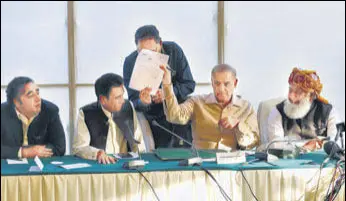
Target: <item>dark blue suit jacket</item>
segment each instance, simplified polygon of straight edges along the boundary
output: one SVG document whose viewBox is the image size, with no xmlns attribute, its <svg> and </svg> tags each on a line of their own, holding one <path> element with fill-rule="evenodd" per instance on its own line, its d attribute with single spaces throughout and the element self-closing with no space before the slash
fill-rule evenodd
<svg viewBox="0 0 346 201">
<path fill-rule="evenodd" d="M 65 134 L 59 115 L 59 111 L 58 107 L 54 104 L 48 101 L 42 99 L 41 111 L 30 124 L 27 135 L 28 139 L 28 145 L 46 145 L 47 148 L 52 148 L 54 156 L 61 156 L 65 154 L 66 146 Z M 1 104 L 1 159 L 10 158 L 17 158 L 19 149 L 23 143 L 23 134 L 22 123 L 17 116 L 14 106 L 9 104 L 6 102 Z"/>
<path fill-rule="evenodd" d="M 190 67 L 182 49 L 174 42 L 167 42 L 162 42 L 162 53 L 169 55 L 169 59 L 168 63 L 170 67 L 176 71 L 176 73 L 172 75 L 172 82 L 175 94 L 177 98 L 179 103 L 180 103 L 187 99 L 187 96 L 193 92 L 195 88 L 195 82 L 191 73 Z M 162 103 L 157 104 L 153 103 L 147 106 L 141 103 L 139 96 L 139 91 L 134 90 L 129 88 L 129 84 L 134 66 L 138 53 L 139 52 L 135 51 L 125 58 L 123 69 L 123 73 L 124 83 L 128 93 L 129 100 L 131 100 L 137 110 L 144 112 L 145 116 L 150 120 L 152 119 L 165 118 Z"/>
</svg>

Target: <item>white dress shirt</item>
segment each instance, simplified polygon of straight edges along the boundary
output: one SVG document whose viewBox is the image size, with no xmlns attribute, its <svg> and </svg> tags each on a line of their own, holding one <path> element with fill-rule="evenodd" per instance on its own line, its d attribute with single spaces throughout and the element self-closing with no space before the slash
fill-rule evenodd
<svg viewBox="0 0 346 201">
<path fill-rule="evenodd" d="M 31 123 L 37 115 L 36 115 L 29 119 L 27 119 L 25 115 L 21 114 L 16 108 L 15 110 L 17 114 L 17 117 L 21 120 L 22 124 L 23 136 L 23 142 L 22 146 L 27 146 L 28 144 L 28 137 L 27 135 L 29 127 Z M 22 147 L 20 147 L 17 154 L 18 156 L 18 158 L 22 158 Z"/>
</svg>

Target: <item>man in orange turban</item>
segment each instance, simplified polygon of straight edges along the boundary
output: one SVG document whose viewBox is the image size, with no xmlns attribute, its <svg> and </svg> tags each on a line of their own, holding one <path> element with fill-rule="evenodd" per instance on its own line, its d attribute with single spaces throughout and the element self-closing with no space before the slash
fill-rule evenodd
<svg viewBox="0 0 346 201">
<path fill-rule="evenodd" d="M 312 139 L 303 146 L 308 150 L 312 151 L 317 149 L 322 148 L 322 141 L 317 137 L 325 137 L 330 136 L 333 140 L 337 132 L 336 127 L 336 118 L 334 110 L 331 104 L 329 104 L 327 100 L 320 95 L 323 87 L 319 77 L 315 71 L 311 70 L 303 70 L 295 67 L 291 73 L 288 80 L 289 86 L 289 90 L 287 99 L 278 104 L 271 112 L 268 119 L 268 137 L 269 141 L 279 137 L 290 136 L 297 139 Z"/>
</svg>

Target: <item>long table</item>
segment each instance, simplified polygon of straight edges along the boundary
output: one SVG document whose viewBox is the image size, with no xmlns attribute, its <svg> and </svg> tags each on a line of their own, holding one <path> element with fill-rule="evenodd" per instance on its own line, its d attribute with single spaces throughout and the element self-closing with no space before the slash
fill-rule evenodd
<svg viewBox="0 0 346 201">
<path fill-rule="evenodd" d="M 28 172 L 30 166 L 34 165 L 34 160 L 28 159 L 29 164 L 9 165 L 6 160 L 1 160 L 1 200 L 21 200 L 44 201 L 55 200 L 90 201 L 95 200 L 99 201 L 106 200 L 134 201 L 139 200 L 156 200 L 151 188 L 142 176 L 135 170 L 127 170 L 122 167 L 123 163 L 129 160 L 121 160 L 114 164 L 102 165 L 94 161 L 82 159 L 74 156 L 65 156 L 41 159 L 44 165 L 43 172 Z M 334 171 L 335 160 L 330 162 L 320 171 L 319 167 L 326 155 L 323 151 L 301 155 L 296 159 L 283 159 L 273 162 L 277 166 L 273 166 L 264 162 L 260 162 L 249 164 L 216 164 L 216 162 L 203 162 L 202 167 L 209 170 L 233 201 L 247 200 L 254 200 L 249 188 L 242 174 L 243 173 L 256 197 L 261 201 L 290 200 L 316 200 L 323 200 Z M 165 201 L 174 200 L 194 200 L 198 201 L 209 200 L 225 200 L 215 182 L 198 166 L 187 167 L 178 165 L 179 161 L 161 161 L 152 153 L 142 154 L 142 158 L 150 163 L 140 170 L 152 185 L 160 199 Z M 92 165 L 86 168 L 67 170 L 57 165 L 51 164 L 52 161 L 60 161 L 65 164 L 86 163 Z M 345 200 L 345 190 L 343 185 L 336 200 Z M 248 156 L 248 160 L 253 159 Z"/>
</svg>

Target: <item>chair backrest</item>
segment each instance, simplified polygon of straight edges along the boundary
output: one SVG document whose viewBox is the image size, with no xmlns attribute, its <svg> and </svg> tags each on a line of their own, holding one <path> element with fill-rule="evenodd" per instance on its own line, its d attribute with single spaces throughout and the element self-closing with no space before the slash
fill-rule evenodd
<svg viewBox="0 0 346 201">
<path fill-rule="evenodd" d="M 257 116 L 261 142 L 261 144 L 264 144 L 268 142 L 268 118 L 270 113 L 275 106 L 286 98 L 282 97 L 279 97 L 277 98 L 273 98 L 268 100 L 262 101 L 260 103 L 258 107 Z"/>
<path fill-rule="evenodd" d="M 142 112 L 140 112 L 136 111 L 138 120 L 142 130 L 144 143 L 145 143 L 146 152 L 152 152 L 155 148 L 154 140 L 153 137 L 151 129 L 149 124 L 146 118 Z"/>
</svg>

